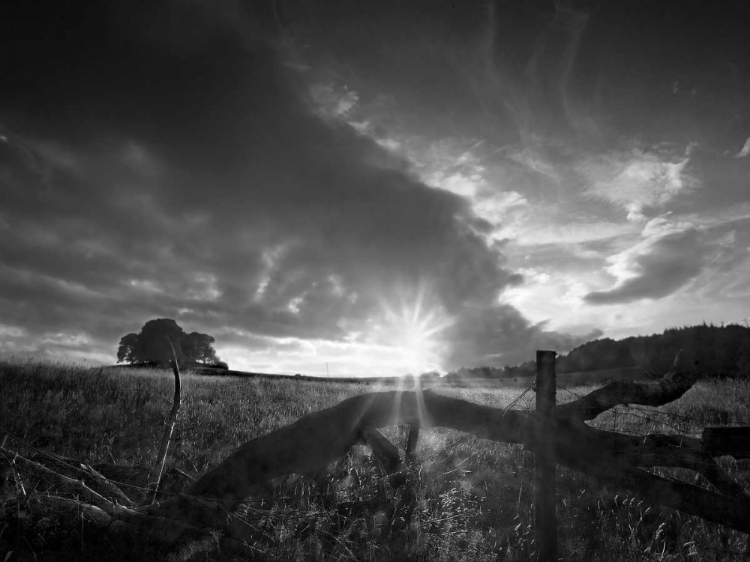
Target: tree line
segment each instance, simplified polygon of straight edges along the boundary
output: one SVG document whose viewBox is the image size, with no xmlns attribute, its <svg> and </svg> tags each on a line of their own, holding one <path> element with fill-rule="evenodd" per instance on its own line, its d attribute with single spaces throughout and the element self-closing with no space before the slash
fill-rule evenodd
<svg viewBox="0 0 750 562">
<path fill-rule="evenodd" d="M 682 350 L 681 360 L 683 365 L 694 365 L 702 372 L 711 377 L 740 377 L 750 379 L 750 327 L 734 324 L 715 326 L 704 323 L 700 325 L 668 328 L 661 334 L 629 337 L 621 340 L 603 338 L 586 343 L 557 358 L 556 365 L 558 373 L 581 372 L 634 367 L 659 375 L 668 371 L 678 351 Z M 173 319 L 156 319 L 146 322 L 139 333 L 131 333 L 122 337 L 117 354 L 118 363 L 126 362 L 136 366 L 168 366 L 172 358 L 172 345 L 181 365 L 190 366 L 208 366 L 228 369 L 228 365 L 217 357 L 212 336 L 198 332 L 186 333 Z M 516 366 L 463 368 L 449 376 L 481 378 L 512 378 L 535 375 L 535 361 L 531 360 Z"/>
<path fill-rule="evenodd" d="M 661 334 L 629 337 L 621 340 L 603 338 L 588 342 L 559 357 L 556 362 L 557 372 L 581 372 L 619 368 L 638 367 L 655 374 L 660 375 L 668 371 L 678 351 L 682 350 L 681 361 L 683 365 L 692 365 L 710 377 L 738 377 L 750 379 L 750 327 L 734 324 L 715 326 L 704 323 L 700 325 L 668 328 Z M 531 360 L 519 365 L 500 368 L 485 366 L 459 370 L 455 375 L 486 378 L 511 378 L 535 375 L 535 361 Z"/>
</svg>

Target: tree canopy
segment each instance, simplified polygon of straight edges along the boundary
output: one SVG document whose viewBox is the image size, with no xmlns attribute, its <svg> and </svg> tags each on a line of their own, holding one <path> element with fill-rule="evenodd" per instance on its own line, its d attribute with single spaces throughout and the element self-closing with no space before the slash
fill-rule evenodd
<svg viewBox="0 0 750 562">
<path fill-rule="evenodd" d="M 683 350 L 681 358 L 685 365 L 699 364 L 701 372 L 717 377 L 730 376 L 747 377 L 750 373 L 750 331 L 748 327 L 735 324 L 717 326 L 702 324 L 702 325 L 668 328 L 661 335 L 637 336 L 615 341 L 607 338 L 589 342 L 573 350 L 565 357 L 558 360 L 558 372 L 569 372 L 637 366 L 654 373 L 664 373 L 669 369 L 678 351 Z"/>
<path fill-rule="evenodd" d="M 208 365 L 217 365 L 221 363 L 213 347 L 215 340 L 212 336 L 198 332 L 186 333 L 173 319 L 154 319 L 145 323 L 139 333 L 130 333 L 121 338 L 117 355 L 118 363 L 168 365 L 172 358 L 172 350 L 170 346 L 170 341 L 174 348 L 178 361 L 182 364 L 200 363 Z"/>
</svg>

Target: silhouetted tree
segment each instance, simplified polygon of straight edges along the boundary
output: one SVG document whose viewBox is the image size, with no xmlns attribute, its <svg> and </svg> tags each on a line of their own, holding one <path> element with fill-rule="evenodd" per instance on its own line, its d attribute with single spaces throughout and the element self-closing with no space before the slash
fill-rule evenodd
<svg viewBox="0 0 750 562">
<path fill-rule="evenodd" d="M 139 338 L 138 334 L 131 333 L 122 337 L 120 343 L 117 355 L 118 363 L 123 362 L 133 363 L 137 362 L 136 353 L 135 349 Z"/>
<path fill-rule="evenodd" d="M 180 326 L 172 319 L 157 319 L 146 322 L 138 334 L 132 333 L 128 334 L 121 339 L 117 355 L 118 363 L 123 362 L 134 364 L 143 364 L 166 365 L 171 361 L 172 353 L 171 342 L 179 362 L 186 365 L 193 363 L 216 364 L 220 362 L 213 347 L 215 340 L 212 336 L 196 332 L 186 334 Z"/>
<path fill-rule="evenodd" d="M 197 332 L 193 332 L 183 336 L 181 343 L 183 354 L 191 360 L 204 363 L 212 363 L 218 361 L 213 344 L 216 340 L 211 336 Z"/>
<path fill-rule="evenodd" d="M 738 376 L 746 379 L 750 379 L 750 335 L 744 337 L 738 353 L 738 357 L 736 362 L 737 374 Z"/>
</svg>

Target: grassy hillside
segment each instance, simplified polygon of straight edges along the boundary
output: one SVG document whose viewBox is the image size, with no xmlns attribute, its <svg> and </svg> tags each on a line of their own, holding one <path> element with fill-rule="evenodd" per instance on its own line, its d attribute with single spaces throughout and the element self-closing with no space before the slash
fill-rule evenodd
<svg viewBox="0 0 750 562">
<path fill-rule="evenodd" d="M 483 441 L 451 430 L 433 429 L 422 432 L 418 448 L 419 468 L 414 474 L 419 506 L 409 527 L 397 531 L 388 527 L 386 512 L 364 513 L 344 520 L 336 514 L 336 504 L 369 497 L 381 482 L 367 449 L 360 448 L 331 468 L 327 480 L 281 477 L 263 492 L 263 504 L 250 502 L 245 517 L 258 530 L 260 559 L 303 560 L 525 560 L 531 547 L 533 457 L 518 446 Z M 79 459 L 90 464 L 152 465 L 161 432 L 171 404 L 172 376 L 163 371 L 89 369 L 72 364 L 0 363 L 0 436 L 6 447 L 28 456 L 42 451 Z M 580 475 L 562 468 L 558 472 L 558 512 L 561 555 L 570 560 L 747 560 L 747 536 L 673 511 L 650 506 L 617 490 L 606 490 Z M 183 403 L 168 464 L 195 475 L 220 462 L 239 444 L 287 424 L 312 411 L 334 405 L 346 397 L 379 389 L 379 385 L 262 378 L 184 376 Z M 596 423 L 606 429 L 642 434 L 653 431 L 697 435 L 705 424 L 750 424 L 750 385 L 747 381 L 701 382 L 680 400 L 657 410 L 621 407 L 600 417 Z M 18 498 L 12 479 L 4 479 L 0 507 L 0 553 L 13 552 L 6 560 L 57 559 L 136 559 L 139 549 L 123 550 L 89 543 L 86 537 L 69 537 L 60 550 L 49 551 L 49 539 L 40 531 L 38 542 L 15 542 L 14 526 L 29 525 L 42 530 L 44 522 L 14 520 Z M 522 394 L 523 388 L 441 388 L 437 391 L 498 408 L 507 407 Z M 750 465 L 724 457 L 721 463 L 750 490 Z M 567 401 L 592 389 L 580 386 L 559 392 L 558 401 Z M 405 442 L 404 428 L 389 428 L 384 432 L 402 448 Z M 230 559 L 209 547 L 191 559 Z M 533 393 L 527 391 L 513 408 L 533 408 Z M 671 470 L 671 476 L 692 478 L 692 473 Z"/>
</svg>

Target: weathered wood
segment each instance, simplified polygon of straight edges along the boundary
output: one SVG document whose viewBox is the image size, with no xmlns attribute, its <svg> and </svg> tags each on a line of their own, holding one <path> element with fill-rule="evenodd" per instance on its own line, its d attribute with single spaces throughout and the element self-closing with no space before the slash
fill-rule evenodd
<svg viewBox="0 0 750 562">
<path fill-rule="evenodd" d="M 556 351 L 536 351 L 536 413 L 538 417 L 537 435 L 539 439 L 535 451 L 535 468 L 534 487 L 535 509 L 535 524 L 534 528 L 537 551 L 536 559 L 541 562 L 551 562 L 557 560 L 557 526 L 555 488 L 556 472 L 555 449 L 555 428 L 556 384 L 555 361 Z"/>
<path fill-rule="evenodd" d="M 743 498 L 736 498 L 719 495 L 687 483 L 664 478 L 636 468 L 626 467 L 624 471 L 624 478 L 620 481 L 620 485 L 656 503 L 717 523 L 727 526 L 746 533 L 750 533 L 750 502 Z"/>
<path fill-rule="evenodd" d="M 403 423 L 445 426 L 469 432 L 483 438 L 518 443 L 523 442 L 523 434 L 530 430 L 530 424 L 525 423 L 530 414 L 516 411 L 503 412 L 499 410 L 432 393 L 428 390 L 418 401 L 414 392 L 393 391 L 367 394 L 350 398 L 331 408 L 307 415 L 290 425 L 245 443 L 219 465 L 208 472 L 185 491 L 186 495 L 215 498 L 222 501 L 239 502 L 250 494 L 260 485 L 275 477 L 290 473 L 315 474 L 346 453 L 353 446 L 363 440 L 363 429 L 391 426 Z M 428 418 L 420 421 L 420 416 Z"/>
<path fill-rule="evenodd" d="M 636 467 L 621 462 L 607 451 L 600 451 L 596 457 L 598 462 L 590 463 L 592 457 L 582 458 L 573 452 L 566 452 L 560 460 L 568 466 L 591 476 L 600 482 L 613 485 L 633 492 L 649 501 L 718 523 L 746 533 L 750 533 L 750 502 L 745 494 L 739 497 L 727 497 L 683 482 L 666 479 Z"/>
<path fill-rule="evenodd" d="M 367 443 L 379 455 L 386 471 L 399 467 L 397 450 L 376 428 L 409 423 L 416 444 L 417 428 L 441 426 L 471 433 L 480 438 L 511 443 L 521 443 L 533 451 L 540 445 L 537 418 L 532 412 L 495 409 L 421 390 L 416 392 L 384 392 L 356 396 L 328 409 L 305 416 L 293 424 L 246 443 L 215 468 L 196 481 L 180 496 L 171 498 L 160 505 L 131 509 L 110 500 L 84 483 L 1 449 L 0 462 L 12 467 L 29 486 L 27 492 L 43 490 L 73 496 L 54 500 L 60 506 L 85 501 L 91 519 L 107 525 L 119 521 L 166 544 L 190 537 L 204 536 L 208 529 L 221 529 L 230 538 L 245 540 L 251 538 L 230 511 L 269 479 L 290 473 L 315 474 L 345 454 L 356 443 Z M 710 455 L 728 452 L 723 448 L 689 437 L 659 435 L 631 436 L 598 430 L 582 423 L 592 415 L 622 402 L 638 404 L 659 405 L 683 395 L 693 380 L 677 373 L 655 384 L 615 383 L 599 390 L 596 395 L 557 408 L 555 446 L 558 462 L 611 484 L 631 490 L 651 500 L 748 533 L 750 504 L 746 493 L 719 468 Z M 718 494 L 683 483 L 666 480 L 637 467 L 670 466 L 688 468 L 701 474 L 722 493 Z M 404 472 L 390 476 L 402 480 Z"/>
<path fill-rule="evenodd" d="M 418 442 L 419 437 L 420 429 L 419 425 L 415 424 L 410 424 L 409 427 L 406 447 L 405 448 L 405 459 L 407 463 L 412 463 L 415 459 L 415 454 Z"/>
<path fill-rule="evenodd" d="M 614 433 L 586 427 L 579 437 L 585 438 L 588 443 L 592 442 L 590 435 L 597 434 L 601 436 L 597 441 L 618 459 L 623 460 L 629 465 L 643 467 L 668 467 L 685 468 L 699 473 L 721 493 L 730 497 L 747 497 L 742 486 L 733 480 L 717 463 L 712 456 L 704 451 L 700 439 L 686 436 L 653 434 L 641 436 Z"/>
<path fill-rule="evenodd" d="M 83 480 L 71 478 L 17 454 L 12 451 L 0 447 L 0 466 L 7 464 L 14 467 L 24 481 L 24 487 L 28 495 L 34 491 L 46 491 L 54 489 L 59 493 L 76 497 L 89 504 L 103 510 L 110 510 L 114 502 L 105 498 L 99 493 L 89 488 Z"/>
<path fill-rule="evenodd" d="M 179 411 L 181 402 L 181 388 L 180 373 L 176 353 L 171 341 L 167 339 L 171 349 L 173 360 L 172 364 L 174 377 L 174 386 L 173 405 L 167 420 L 158 452 L 157 459 L 152 471 L 148 474 L 148 498 L 150 502 L 155 502 L 156 496 L 165 466 L 167 453 Z"/>
<path fill-rule="evenodd" d="M 82 463 L 78 460 L 46 453 L 33 456 L 29 460 L 44 466 L 58 474 L 77 480 L 81 480 L 91 489 L 107 499 L 113 500 L 125 506 L 131 507 L 135 505 L 132 499 L 127 495 L 107 476 L 99 472 L 96 468 Z"/>
<path fill-rule="evenodd" d="M 206 502 L 230 511 L 259 486 L 278 476 L 291 473 L 315 474 L 346 453 L 353 445 L 364 441 L 368 429 L 403 424 L 447 427 L 473 434 L 480 438 L 511 443 L 522 443 L 533 452 L 539 445 L 536 414 L 513 410 L 501 410 L 440 395 L 431 391 L 413 392 L 392 391 L 367 394 L 350 398 L 331 408 L 310 414 L 290 425 L 246 443 L 189 487 L 181 498 L 165 502 L 153 512 L 194 522 L 206 519 Z M 650 384 L 618 382 L 599 390 L 593 400 L 580 399 L 575 407 L 568 405 L 558 417 L 555 450 L 559 463 L 628 488 L 627 470 L 635 470 L 639 466 L 673 466 L 689 468 L 703 474 L 724 496 L 701 490 L 700 501 L 685 504 L 696 513 L 727 501 L 736 503 L 726 507 L 731 510 L 748 503 L 746 494 L 706 454 L 702 455 L 697 441 L 687 437 L 651 435 L 645 438 L 612 433 L 588 427 L 581 421 L 589 418 L 594 411 L 602 411 L 619 403 L 658 405 L 674 400 L 690 389 L 694 376 L 675 373 L 665 380 Z M 199 507 L 192 507 L 191 496 L 203 498 Z M 622 394 L 619 402 L 613 398 L 618 391 Z M 642 489 L 634 485 L 634 491 L 641 493 Z M 667 452 L 658 450 L 668 444 Z"/>
<path fill-rule="evenodd" d="M 745 459 L 750 458 L 750 427 L 708 427 L 703 430 L 702 438 L 704 450 L 712 456 L 730 455 L 737 459 Z"/>
<path fill-rule="evenodd" d="M 145 508 L 133 508 L 105 498 L 87 486 L 85 482 L 59 473 L 37 462 L 32 461 L 7 449 L 0 447 L 0 471 L 13 467 L 23 481 L 26 494 L 23 505 L 33 513 L 39 516 L 52 513 L 59 517 L 61 513 L 69 512 L 86 515 L 88 521 L 102 528 L 112 528 L 115 522 L 126 526 L 131 534 L 140 534 L 147 537 L 149 541 L 161 544 L 173 544 L 186 537 L 201 536 L 216 528 L 221 528 L 227 524 L 226 512 L 223 512 L 223 518 L 215 517 L 211 520 L 214 524 L 210 530 L 207 525 L 200 527 L 186 522 L 182 517 L 170 518 L 158 514 L 150 515 Z M 207 504 L 204 507 L 206 514 L 212 514 L 213 505 Z"/>
<path fill-rule="evenodd" d="M 396 472 L 401 469 L 402 464 L 398 448 L 376 429 L 368 427 L 363 429 L 362 435 L 364 443 L 371 448 L 375 457 L 382 467 L 386 475 Z"/>
<path fill-rule="evenodd" d="M 505 411 L 437 394 L 432 391 L 419 392 L 392 391 L 366 394 L 350 398 L 333 407 L 307 415 L 290 425 L 245 443 L 220 464 L 195 482 L 184 492 L 188 495 L 216 498 L 225 501 L 240 501 L 249 495 L 259 485 L 278 476 L 291 473 L 314 474 L 344 454 L 354 445 L 361 441 L 363 429 L 403 424 L 448 427 L 473 434 L 480 438 L 513 443 L 535 444 L 535 415 L 529 412 L 510 410 Z M 679 391 L 669 384 L 613 383 L 607 393 L 598 395 L 612 402 L 611 388 L 620 388 L 631 404 L 643 402 L 653 405 L 667 402 L 685 393 L 684 378 L 674 377 L 679 383 Z M 581 419 L 567 403 L 565 413 L 557 416 L 558 420 Z M 590 404 L 577 401 L 581 410 L 591 410 Z M 606 445 L 605 439 L 598 445 Z"/>
<path fill-rule="evenodd" d="M 698 378 L 696 373 L 688 373 L 677 372 L 668 374 L 657 383 L 640 383 L 632 381 L 615 381 L 574 401 L 558 406 L 556 410 L 556 415 L 559 420 L 577 421 L 581 422 L 594 419 L 600 414 L 620 404 L 633 404 L 653 406 L 659 406 L 673 401 L 679 398 L 689 390 Z"/>
<path fill-rule="evenodd" d="M 92 467 L 112 484 L 121 488 L 123 493 L 136 502 L 142 502 L 143 498 L 142 490 L 146 487 L 152 467 L 137 465 L 119 465 L 104 463 Z M 174 467 L 165 467 L 159 482 L 159 488 L 156 494 L 157 502 L 171 494 L 182 492 L 192 482 L 197 479 L 191 475 Z M 45 459 L 39 459 L 39 463 L 49 465 Z"/>
</svg>

